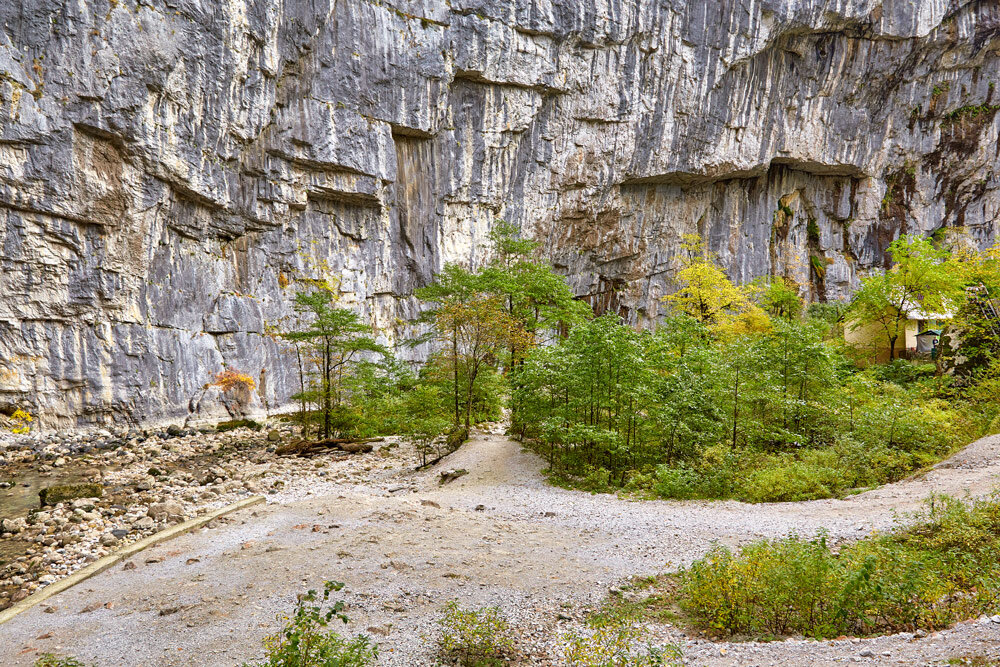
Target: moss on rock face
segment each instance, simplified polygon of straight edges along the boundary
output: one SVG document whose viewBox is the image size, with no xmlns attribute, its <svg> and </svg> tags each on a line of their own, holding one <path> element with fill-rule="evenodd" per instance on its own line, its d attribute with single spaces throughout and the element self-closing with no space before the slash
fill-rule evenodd
<svg viewBox="0 0 1000 667">
<path fill-rule="evenodd" d="M 52 505 L 69 500 L 84 498 L 101 497 L 103 494 L 103 487 L 97 483 L 81 483 L 77 484 L 56 485 L 40 490 L 39 495 L 40 501 L 42 505 Z"/>
</svg>

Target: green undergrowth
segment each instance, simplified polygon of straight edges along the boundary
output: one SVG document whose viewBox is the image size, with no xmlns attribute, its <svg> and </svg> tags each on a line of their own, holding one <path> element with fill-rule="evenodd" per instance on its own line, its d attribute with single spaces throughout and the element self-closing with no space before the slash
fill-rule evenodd
<svg viewBox="0 0 1000 667">
<path fill-rule="evenodd" d="M 572 423 L 572 417 L 537 421 L 527 442 L 550 463 L 547 472 L 552 484 L 597 493 L 620 492 L 643 498 L 690 499 L 734 499 L 752 503 L 798 501 L 844 496 L 900 480 L 931 467 L 978 438 L 996 431 L 998 407 L 991 396 L 979 396 L 967 386 L 955 387 L 953 377 L 936 377 L 934 365 L 899 361 L 862 370 L 853 367 L 832 344 L 805 337 L 800 362 L 811 370 L 786 370 L 784 359 L 789 355 L 783 335 L 760 340 L 748 374 L 740 379 L 741 402 L 733 406 L 734 380 L 723 350 L 709 349 L 695 373 L 684 365 L 671 367 L 670 355 L 648 361 L 649 384 L 637 400 L 650 402 L 619 434 L 603 424 Z M 636 335 L 639 347 L 669 347 L 670 341 L 656 341 L 656 335 Z M 734 411 L 740 416 L 734 428 L 732 417 Z M 670 379 L 667 372 L 688 376 Z"/>
<path fill-rule="evenodd" d="M 942 496 L 931 496 L 917 524 L 836 547 L 823 535 L 810 539 L 795 537 L 753 543 L 736 552 L 720 545 L 676 574 L 639 580 L 594 615 L 625 613 L 656 622 L 680 622 L 715 636 L 742 639 L 767 639 L 796 634 L 821 639 L 846 635 L 867 636 L 917 630 L 936 631 L 973 617 L 1000 612 L 1000 502 L 996 496 L 986 500 L 965 502 Z"/>
<path fill-rule="evenodd" d="M 645 631 L 636 617 L 624 613 L 607 618 L 591 618 L 584 630 L 565 633 L 561 638 L 564 645 L 563 656 L 567 667 L 675 667 L 684 664 L 681 650 L 672 644 L 658 647 L 650 644 L 639 647 Z"/>
<path fill-rule="evenodd" d="M 946 664 L 965 667 L 1000 667 L 1000 660 L 980 654 L 971 654 L 950 658 Z"/>
</svg>

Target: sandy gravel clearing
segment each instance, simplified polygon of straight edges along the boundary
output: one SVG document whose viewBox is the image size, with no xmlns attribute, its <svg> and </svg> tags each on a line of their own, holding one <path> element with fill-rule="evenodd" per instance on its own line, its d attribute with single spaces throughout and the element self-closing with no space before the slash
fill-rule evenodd
<svg viewBox="0 0 1000 667">
<path fill-rule="evenodd" d="M 1000 437 L 983 438 L 923 476 L 846 499 L 764 505 L 723 502 L 632 501 L 553 488 L 543 483 L 540 460 L 500 434 L 482 433 L 435 469 L 413 474 L 407 467 L 381 472 L 364 484 L 327 485 L 310 497 L 278 496 L 277 501 L 159 546 L 134 559 L 135 569 L 114 568 L 0 626 L 0 665 L 31 665 L 40 651 L 59 651 L 102 665 L 234 665 L 258 655 L 261 638 L 278 627 L 276 615 L 291 608 L 297 593 L 331 578 L 346 582 L 352 632 L 368 632 L 382 647 L 381 665 L 433 665 L 431 643 L 443 603 L 456 598 L 469 605 L 497 604 L 504 608 L 529 648 L 533 665 L 559 665 L 558 634 L 582 618 L 582 607 L 598 602 L 625 577 L 668 570 L 702 555 L 716 541 L 733 545 L 754 539 L 827 530 L 833 539 L 847 539 L 885 528 L 919 508 L 929 492 L 986 495 L 1000 483 Z M 942 664 L 950 657 L 975 653 L 1000 657 L 1000 624 L 987 621 L 964 624 L 919 640 L 907 635 L 841 642 L 788 641 L 765 644 L 728 644 L 697 641 L 672 628 L 654 628 L 656 641 L 678 643 L 692 665 Z M 441 487 L 436 479 L 443 468 L 466 468 L 469 474 Z"/>
</svg>

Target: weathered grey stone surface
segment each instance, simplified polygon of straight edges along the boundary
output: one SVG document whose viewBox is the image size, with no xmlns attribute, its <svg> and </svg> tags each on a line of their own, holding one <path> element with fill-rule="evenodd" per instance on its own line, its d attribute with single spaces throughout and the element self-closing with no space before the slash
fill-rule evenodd
<svg viewBox="0 0 1000 667">
<path fill-rule="evenodd" d="M 842 298 L 867 269 L 885 263 L 884 249 L 898 233 L 961 226 L 980 245 L 996 239 L 1000 22 L 998 3 L 960 0 L 506 0 L 7 0 L 0 9 L 0 403 L 34 406 L 47 425 L 174 418 L 188 415 L 203 384 L 226 363 L 259 378 L 259 406 L 279 406 L 294 389 L 293 365 L 269 332 L 290 315 L 289 298 L 298 278 L 338 280 L 343 303 L 357 305 L 389 341 L 404 333 L 417 308 L 409 294 L 447 260 L 475 261 L 491 220 L 502 216 L 535 235 L 579 293 L 638 322 L 656 318 L 660 296 L 669 291 L 682 234 L 702 233 L 735 279 L 770 273 L 794 276 L 811 299 Z"/>
</svg>

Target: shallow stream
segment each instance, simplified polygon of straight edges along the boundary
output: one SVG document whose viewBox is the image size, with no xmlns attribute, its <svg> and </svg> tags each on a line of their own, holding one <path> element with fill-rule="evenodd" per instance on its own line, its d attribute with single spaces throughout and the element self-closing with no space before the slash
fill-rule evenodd
<svg viewBox="0 0 1000 667">
<path fill-rule="evenodd" d="M 12 487 L 0 490 L 0 519 L 16 518 L 26 516 L 30 510 L 39 508 L 39 491 L 43 488 L 57 484 L 77 483 L 87 481 L 92 475 L 92 471 L 76 469 L 56 469 L 47 473 L 42 473 L 36 470 L 21 468 L 15 472 L 0 469 L 0 481 L 14 483 Z M 25 553 L 29 543 L 17 538 L 0 540 L 0 566 Z"/>
</svg>

